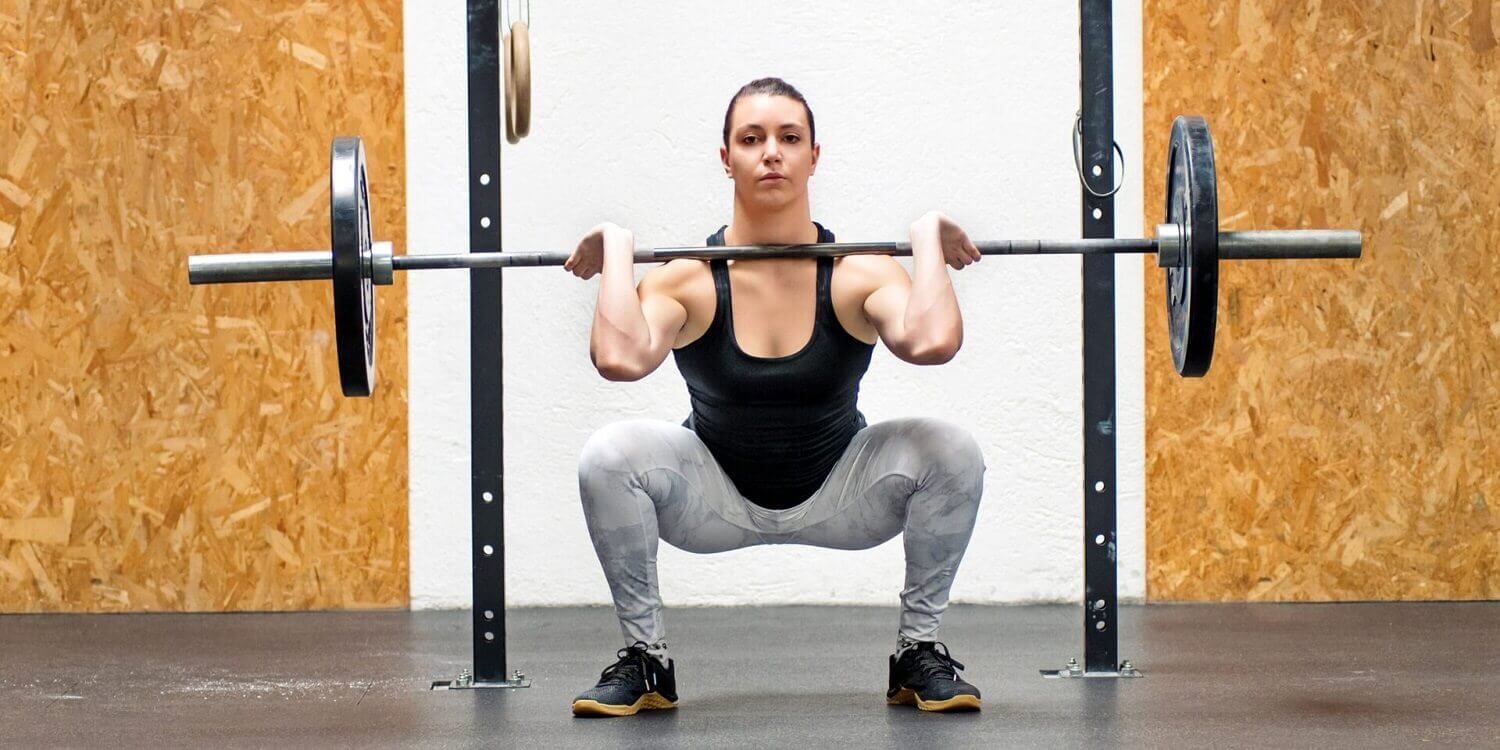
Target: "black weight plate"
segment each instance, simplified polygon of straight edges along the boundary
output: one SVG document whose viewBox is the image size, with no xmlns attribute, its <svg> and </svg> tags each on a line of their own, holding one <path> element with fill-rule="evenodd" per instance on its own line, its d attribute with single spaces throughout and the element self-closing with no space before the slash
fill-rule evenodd
<svg viewBox="0 0 1500 750">
<path fill-rule="evenodd" d="M 375 330 L 372 245 L 364 150 L 358 137 L 340 137 L 333 140 L 330 170 L 331 207 L 330 219 L 333 260 L 333 294 L 338 362 L 342 389 L 345 396 L 355 397 L 370 396 L 374 383 L 374 360 Z"/>
<path fill-rule="evenodd" d="M 1212 142 L 1206 122 L 1202 117 L 1184 115 L 1174 119 L 1169 149 L 1166 188 L 1166 222 L 1178 225 L 1182 247 L 1177 265 L 1166 269 L 1166 299 L 1171 349 L 1176 370 L 1183 377 L 1201 377 L 1209 369 L 1214 345 L 1217 300 L 1218 238 L 1216 181 Z"/>
</svg>

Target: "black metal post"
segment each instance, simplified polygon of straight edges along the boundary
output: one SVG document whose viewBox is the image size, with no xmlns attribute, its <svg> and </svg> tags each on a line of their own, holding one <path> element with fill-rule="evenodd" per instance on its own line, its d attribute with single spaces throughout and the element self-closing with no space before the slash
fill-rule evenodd
<svg viewBox="0 0 1500 750">
<path fill-rule="evenodd" d="M 1116 480 L 1117 476 L 1114 281 L 1114 256 L 1084 256 L 1082 260 L 1083 363 L 1084 547 L 1084 665 L 1080 668 L 1074 660 L 1062 670 L 1043 670 L 1047 676 L 1139 676 L 1126 662 L 1124 670 L 1118 660 Z M 1112 0 L 1080 0 L 1081 167 L 1085 184 L 1082 193 L 1082 235 L 1085 239 L 1115 236 L 1113 153 Z"/>
<path fill-rule="evenodd" d="M 502 280 L 500 268 L 470 270 L 471 360 L 471 423 L 472 615 L 474 670 L 471 676 L 466 669 L 454 682 L 434 683 L 433 688 L 526 687 L 530 685 L 519 672 L 507 675 L 505 614 L 502 332 Z M 501 251 L 501 179 L 500 112 L 501 44 L 498 0 L 467 0 L 469 211 L 471 253 Z"/>
<path fill-rule="evenodd" d="M 1083 257 L 1083 374 L 1084 462 L 1085 672 L 1118 670 L 1116 551 L 1116 402 L 1114 286 L 1114 257 Z M 1094 185 L 1094 192 L 1107 194 L 1114 183 L 1113 160 L 1112 0 L 1081 0 L 1082 161 L 1085 178 Z M 1101 198 L 1083 190 L 1083 238 L 1109 238 L 1115 235 L 1114 197 Z"/>
</svg>

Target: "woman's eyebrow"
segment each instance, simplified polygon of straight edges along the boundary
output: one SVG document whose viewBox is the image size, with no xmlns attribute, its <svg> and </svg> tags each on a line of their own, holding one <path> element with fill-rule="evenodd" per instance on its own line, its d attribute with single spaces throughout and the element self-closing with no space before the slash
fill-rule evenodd
<svg viewBox="0 0 1500 750">
<path fill-rule="evenodd" d="M 778 129 L 784 130 L 787 129 L 799 129 L 805 126 L 801 123 L 792 122 L 780 125 Z M 757 130 L 761 130 L 765 129 L 761 125 L 752 123 L 741 127 L 741 131 L 753 129 Z"/>
</svg>

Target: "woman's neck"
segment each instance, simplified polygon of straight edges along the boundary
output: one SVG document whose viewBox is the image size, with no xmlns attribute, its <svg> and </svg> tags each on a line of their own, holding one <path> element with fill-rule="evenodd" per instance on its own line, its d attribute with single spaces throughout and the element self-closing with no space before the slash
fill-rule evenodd
<svg viewBox="0 0 1500 750">
<path fill-rule="evenodd" d="M 756 211 L 736 200 L 733 218 L 725 233 L 725 245 L 779 245 L 816 243 L 818 238 L 817 228 L 812 222 L 807 201 L 798 201 L 772 212 Z"/>
</svg>

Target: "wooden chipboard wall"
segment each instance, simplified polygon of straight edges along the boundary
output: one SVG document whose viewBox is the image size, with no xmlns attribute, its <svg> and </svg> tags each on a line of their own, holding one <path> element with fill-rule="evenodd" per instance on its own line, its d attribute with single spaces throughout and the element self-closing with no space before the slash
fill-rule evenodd
<svg viewBox="0 0 1500 750">
<path fill-rule="evenodd" d="M 401 6 L 396 0 L 351 0 L 339 3 L 181 0 L 75 3 L 11 0 L 0 11 L 0 315 L 0 611 L 259 610 L 405 606 L 408 588 L 404 283 L 380 290 L 379 393 L 367 401 L 341 398 L 333 355 L 331 293 L 326 283 L 189 287 L 185 259 L 196 252 L 328 248 L 328 147 L 334 135 L 362 135 L 368 150 L 377 233 L 403 244 L 404 153 Z"/>
<path fill-rule="evenodd" d="M 1495 598 L 1500 595 L 1500 189 L 1500 58 L 1495 45 L 1500 3 L 1489 0 L 1378 2 L 1347 0 L 1247 0 L 1225 3 L 1146 1 L 1144 15 L 1147 224 L 1160 220 L 1167 127 L 1175 113 L 1203 113 L 1213 129 L 1220 182 L 1220 218 L 1225 228 L 1352 227 L 1366 232 L 1364 257 L 1356 261 L 1238 263 L 1222 266 L 1219 339 L 1213 368 L 1204 380 L 1179 380 L 1172 371 L 1163 321 L 1162 281 L 1153 266 L 1147 292 L 1147 493 L 1148 597 L 1157 600 L 1315 600 Z"/>
</svg>

